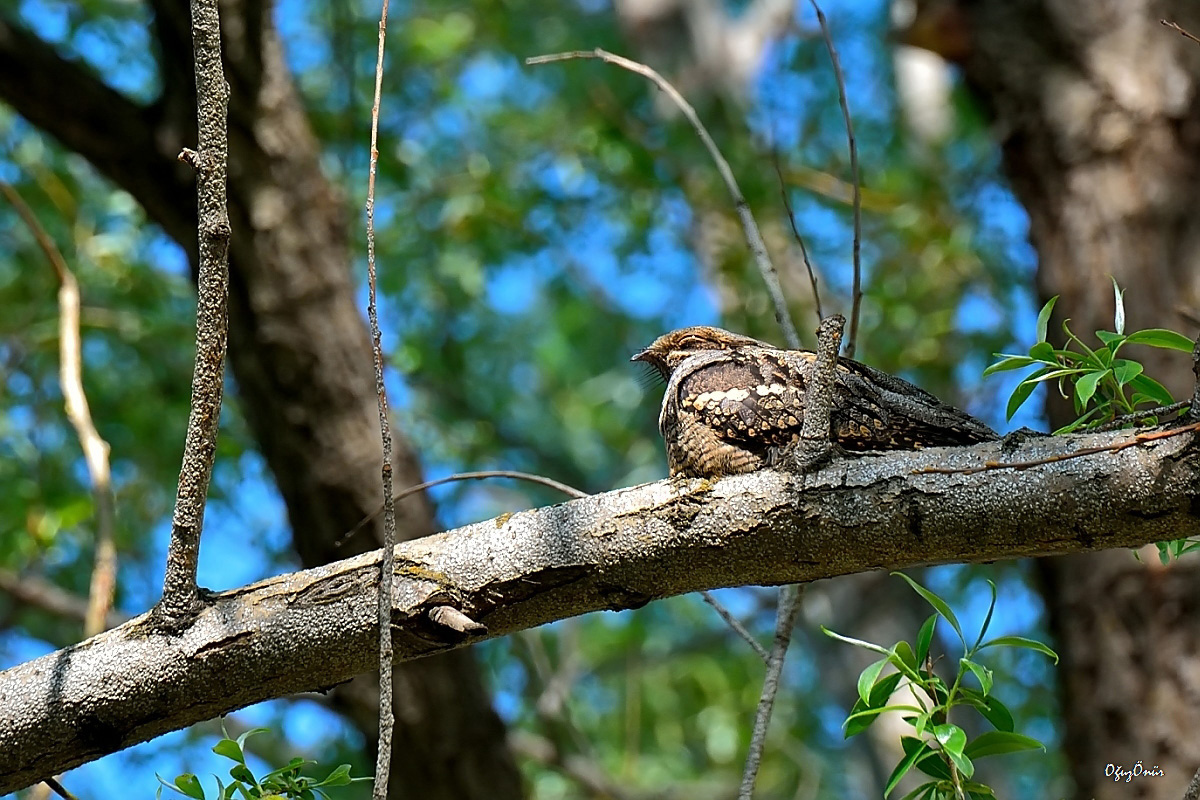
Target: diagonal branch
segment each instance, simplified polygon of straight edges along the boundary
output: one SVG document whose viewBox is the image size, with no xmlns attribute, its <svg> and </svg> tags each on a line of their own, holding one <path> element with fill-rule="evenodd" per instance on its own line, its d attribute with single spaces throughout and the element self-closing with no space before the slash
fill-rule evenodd
<svg viewBox="0 0 1200 800">
<path fill-rule="evenodd" d="M 598 59 L 618 66 L 647 78 L 675 102 L 696 131 L 717 166 L 720 175 L 732 197 L 748 243 L 772 301 L 776 319 L 782 328 L 789 348 L 798 349 L 801 345 L 795 326 L 791 318 L 775 266 L 771 261 L 760 231 L 730 167 L 693 108 L 674 86 L 653 69 L 640 63 L 597 48 L 592 51 L 577 51 L 537 56 L 526 59 L 526 65 L 537 65 L 572 59 Z"/>
<path fill-rule="evenodd" d="M 845 458 L 804 476 L 765 471 L 713 481 L 661 481 L 525 512 L 402 543 L 395 549 L 392 620 L 396 661 L 402 662 L 591 611 L 633 608 L 662 597 L 725 586 L 796 583 L 858 572 L 952 562 L 974 562 L 1122 547 L 1200 535 L 1200 451 L 1192 434 L 1159 439 L 1124 449 L 1033 468 L 975 475 L 912 474 L 933 465 L 964 466 L 1000 457 L 1001 443 Z M 330 687 L 376 666 L 378 551 L 213 596 L 185 630 L 165 634 L 145 615 L 82 643 L 0 673 L 0 751 L 5 754 L 2 794 L 111 752 L 245 705 L 286 694 Z M 1120 440 L 1119 433 L 1038 438 L 1011 448 L 1004 456 L 1028 461 Z M 487 634 L 463 635 L 431 622 L 427 612 L 449 603 L 486 625 Z"/>
</svg>

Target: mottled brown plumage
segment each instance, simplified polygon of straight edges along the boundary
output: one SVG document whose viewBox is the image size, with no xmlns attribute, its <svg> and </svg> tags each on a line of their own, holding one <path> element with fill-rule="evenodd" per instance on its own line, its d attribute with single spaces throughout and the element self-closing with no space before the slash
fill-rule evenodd
<svg viewBox="0 0 1200 800">
<path fill-rule="evenodd" d="M 696 326 L 666 333 L 632 359 L 650 364 L 667 383 L 659 421 L 672 476 L 711 477 L 748 472 L 785 463 L 800 435 L 804 414 L 806 387 L 817 357 L 811 351 L 778 349 L 766 343 L 714 327 Z M 996 439 L 997 435 L 983 423 L 903 380 L 847 358 L 838 358 L 831 422 L 832 436 L 841 447 L 854 451 L 912 449 L 932 446 L 969 444 Z"/>
</svg>

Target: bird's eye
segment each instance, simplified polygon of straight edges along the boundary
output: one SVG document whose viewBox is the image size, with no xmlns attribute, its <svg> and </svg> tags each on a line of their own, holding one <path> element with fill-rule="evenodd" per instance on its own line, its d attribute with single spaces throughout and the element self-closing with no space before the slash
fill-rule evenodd
<svg viewBox="0 0 1200 800">
<path fill-rule="evenodd" d="M 690 335 L 683 338 L 680 343 L 680 349 L 706 349 L 712 347 L 712 343 L 705 338 L 694 335 Z"/>
</svg>

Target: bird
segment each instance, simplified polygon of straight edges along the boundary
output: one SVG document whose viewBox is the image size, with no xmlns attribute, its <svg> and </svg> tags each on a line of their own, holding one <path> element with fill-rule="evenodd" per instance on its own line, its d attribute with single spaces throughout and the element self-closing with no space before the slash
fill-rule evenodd
<svg viewBox="0 0 1200 800">
<path fill-rule="evenodd" d="M 817 358 L 813 351 L 781 349 L 756 339 L 711 326 L 692 326 L 665 333 L 630 360 L 647 364 L 666 384 L 659 420 L 671 477 L 713 478 L 788 465 L 799 441 L 804 417 L 806 389 Z M 831 420 L 831 439 L 845 451 L 918 450 L 925 447 L 974 444 L 1000 438 L 989 426 L 909 382 L 849 358 L 838 357 Z"/>
</svg>

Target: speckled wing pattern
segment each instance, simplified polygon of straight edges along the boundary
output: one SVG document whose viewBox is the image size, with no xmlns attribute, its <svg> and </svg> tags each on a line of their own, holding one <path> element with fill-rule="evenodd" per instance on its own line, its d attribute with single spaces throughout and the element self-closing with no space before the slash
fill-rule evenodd
<svg viewBox="0 0 1200 800">
<path fill-rule="evenodd" d="M 701 352 L 687 358 L 672 373 L 664 399 L 660 422 L 672 475 L 711 476 L 742 473 L 782 463 L 799 438 L 804 416 L 806 386 L 816 360 L 813 352 L 749 346 L 730 350 Z M 997 438 L 987 426 L 910 383 L 850 359 L 839 359 L 831 424 L 837 444 L 854 451 L 912 449 L 930 446 L 970 444 Z"/>
</svg>

